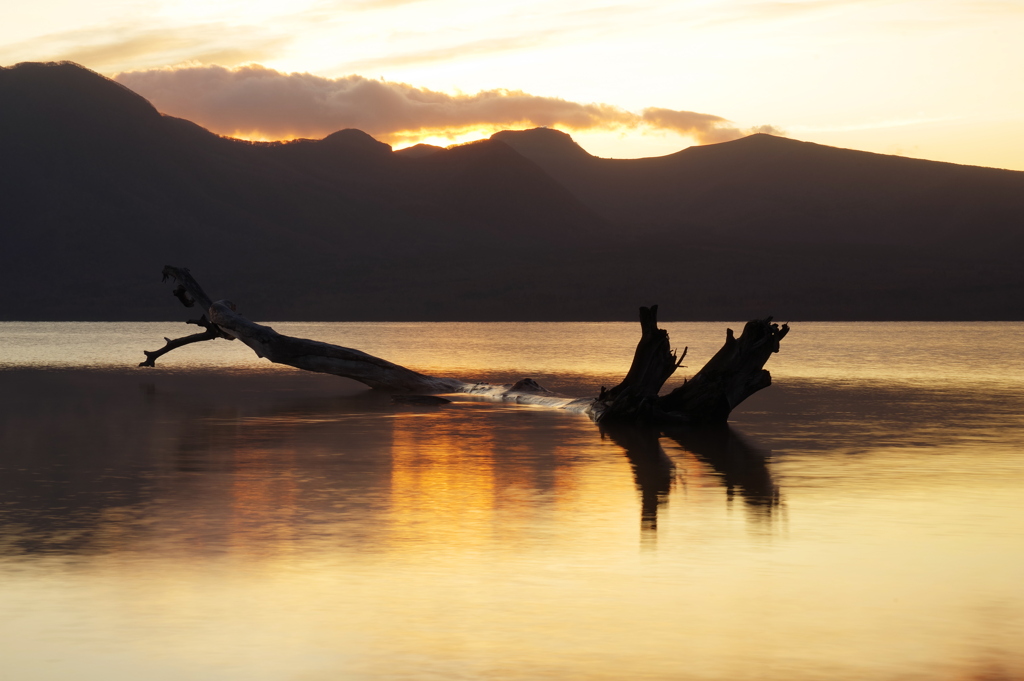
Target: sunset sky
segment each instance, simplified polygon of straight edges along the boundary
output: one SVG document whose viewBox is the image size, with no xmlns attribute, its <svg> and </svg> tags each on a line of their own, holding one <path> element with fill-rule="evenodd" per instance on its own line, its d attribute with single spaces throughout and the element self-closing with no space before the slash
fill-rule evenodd
<svg viewBox="0 0 1024 681">
<path fill-rule="evenodd" d="M 0 64 L 70 59 L 118 80 L 150 99 L 161 111 L 193 120 L 218 133 L 265 139 L 320 137 L 345 127 L 357 127 L 398 147 L 421 141 L 444 145 L 484 137 L 499 129 L 550 126 L 567 131 L 592 154 L 611 157 L 661 156 L 693 144 L 722 141 L 760 130 L 829 145 L 938 160 L 1024 170 L 1024 0 L 959 1 L 955 0 L 686 0 L 621 3 L 594 0 L 479 2 L 460 0 L 260 0 L 211 2 L 194 0 L 41 0 L 9 4 L 0 27 Z"/>
</svg>

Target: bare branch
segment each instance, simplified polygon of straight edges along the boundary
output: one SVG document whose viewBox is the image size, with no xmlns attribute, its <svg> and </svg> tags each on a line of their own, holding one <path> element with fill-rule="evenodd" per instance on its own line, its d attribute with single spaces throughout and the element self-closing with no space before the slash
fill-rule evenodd
<svg viewBox="0 0 1024 681">
<path fill-rule="evenodd" d="M 147 358 L 144 362 L 140 363 L 138 367 L 154 367 L 156 359 L 169 352 L 180 347 L 201 341 L 214 340 L 223 336 L 216 328 L 209 328 L 207 331 L 176 339 L 165 338 L 166 344 L 164 347 L 156 351 L 143 351 Z"/>
</svg>

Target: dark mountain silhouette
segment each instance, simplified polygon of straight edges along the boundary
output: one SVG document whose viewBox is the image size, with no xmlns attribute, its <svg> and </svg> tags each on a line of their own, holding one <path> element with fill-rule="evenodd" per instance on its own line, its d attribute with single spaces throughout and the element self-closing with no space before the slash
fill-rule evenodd
<svg viewBox="0 0 1024 681">
<path fill-rule="evenodd" d="M 1020 198 L 1024 183 L 1024 173 L 927 161 L 833 148 L 759 133 L 728 143 L 689 148 L 664 157 L 639 159 L 603 159 L 590 156 L 564 133 L 547 128 L 522 131 L 504 131 L 493 135 L 537 163 L 584 202 L 609 220 L 623 225 L 702 238 L 715 237 L 812 243 L 907 245 L 923 248 L 957 246 L 979 251 L 1020 245 L 1024 238 L 1024 203 Z"/>
<path fill-rule="evenodd" d="M 428 156 L 439 151 L 443 151 L 444 148 L 433 145 L 421 143 L 395 151 L 396 154 L 409 157 L 421 157 Z"/>
<path fill-rule="evenodd" d="M 538 268 L 548 256 L 602 227 L 600 220 L 534 164 L 501 143 L 486 142 L 415 159 L 392 154 L 389 147 L 356 130 L 339 131 L 323 140 L 278 144 L 254 144 L 222 138 L 188 122 L 158 114 L 144 99 L 111 81 L 72 64 L 26 64 L 0 71 L 0 180 L 4 189 L 0 275 L 13 295 L 0 307 L 2 319 L 163 318 L 175 315 L 155 274 L 167 263 L 180 262 L 215 280 L 214 289 L 246 301 L 256 317 L 429 318 L 439 315 L 501 316 L 521 307 L 517 294 L 496 301 L 481 281 L 500 281 L 500 270 L 512 261 Z"/>
<path fill-rule="evenodd" d="M 770 312 L 793 319 L 1022 319 L 1024 284 L 1016 261 L 1024 224 L 1024 173 L 951 165 L 842 150 L 761 135 L 650 159 L 616 160 L 593 158 L 557 130 L 503 132 L 486 141 L 447 149 L 422 145 L 397 152 L 358 130 L 341 130 L 321 140 L 255 144 L 219 137 L 190 122 L 162 115 L 137 94 L 75 64 L 20 64 L 0 71 L 0 284 L 8 294 L 0 305 L 0 319 L 167 319 L 181 314 L 158 278 L 164 263 L 190 266 L 215 297 L 236 298 L 251 319 L 630 319 L 639 303 L 659 302 L 676 319 L 744 319 Z"/>
</svg>

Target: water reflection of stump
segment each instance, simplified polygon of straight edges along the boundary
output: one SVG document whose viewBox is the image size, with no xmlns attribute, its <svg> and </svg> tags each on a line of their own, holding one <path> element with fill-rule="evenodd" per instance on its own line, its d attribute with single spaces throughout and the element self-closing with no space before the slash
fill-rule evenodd
<svg viewBox="0 0 1024 681">
<path fill-rule="evenodd" d="M 779 503 L 779 491 L 772 478 L 766 462 L 766 453 L 753 446 L 726 425 L 709 427 L 663 429 L 629 424 L 603 424 L 600 432 L 624 449 L 633 471 L 636 484 L 641 496 L 641 528 L 646 531 L 656 531 L 658 507 L 667 502 L 675 476 L 675 465 L 659 443 L 663 434 L 713 470 L 721 481 L 731 502 L 737 493 L 746 503 L 755 519 L 770 519 L 772 511 Z"/>
<path fill-rule="evenodd" d="M 724 484 L 729 500 L 737 493 L 754 513 L 756 517 L 767 519 L 779 504 L 779 491 L 767 466 L 767 453 L 752 445 L 727 425 L 697 428 L 682 428 L 666 430 L 664 434 L 713 469 Z"/>
<path fill-rule="evenodd" d="M 617 423 L 602 425 L 600 432 L 624 449 L 633 471 L 636 483 L 641 495 L 641 526 L 643 530 L 655 530 L 657 525 L 657 515 L 658 507 L 667 501 L 675 475 L 675 465 L 662 448 L 659 442 L 660 433 L 659 429 L 632 424 Z"/>
</svg>

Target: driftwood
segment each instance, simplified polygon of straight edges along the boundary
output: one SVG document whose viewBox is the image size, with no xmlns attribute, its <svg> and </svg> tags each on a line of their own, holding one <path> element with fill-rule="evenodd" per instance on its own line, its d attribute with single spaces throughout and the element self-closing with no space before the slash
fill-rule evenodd
<svg viewBox="0 0 1024 681">
<path fill-rule="evenodd" d="M 569 398 L 555 395 L 528 378 L 508 386 L 469 382 L 452 378 L 428 376 L 357 350 L 279 334 L 271 328 L 248 320 L 228 301 L 213 302 L 186 268 L 166 266 L 162 276 L 178 284 L 173 294 L 187 307 L 198 306 L 205 314 L 189 323 L 203 327 L 207 331 L 167 342 L 161 350 L 145 353 L 147 359 L 139 366 L 155 366 L 155 360 L 172 349 L 196 342 L 220 338 L 240 340 L 262 358 L 301 369 L 347 377 L 376 389 L 405 393 L 463 393 L 497 400 L 546 406 L 589 415 L 598 423 L 703 424 L 724 423 L 737 404 L 771 383 L 770 373 L 762 368 L 788 331 L 788 325 L 772 324 L 772 317 L 748 322 L 738 339 L 729 328 L 725 344 L 697 374 L 667 395 L 658 396 L 663 385 L 678 368 L 687 350 L 678 356 L 670 349 L 668 333 L 657 326 L 657 306 L 640 308 L 641 337 L 628 372 L 621 383 L 593 398 Z"/>
</svg>

